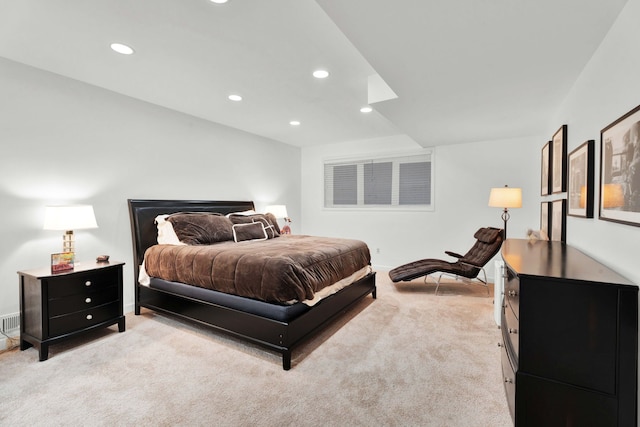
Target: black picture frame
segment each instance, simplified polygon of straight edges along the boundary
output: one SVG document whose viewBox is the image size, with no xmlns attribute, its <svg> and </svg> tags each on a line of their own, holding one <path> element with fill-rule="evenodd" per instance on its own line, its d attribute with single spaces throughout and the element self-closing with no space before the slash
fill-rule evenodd
<svg viewBox="0 0 640 427">
<path fill-rule="evenodd" d="M 541 202 L 540 207 L 540 231 L 548 238 L 550 238 L 550 230 L 552 214 L 551 209 L 551 202 L 545 201 L 546 202 Z"/>
<path fill-rule="evenodd" d="M 567 215 L 576 217 L 593 218 L 594 214 L 594 190 L 595 168 L 594 160 L 595 140 L 588 140 L 572 151 L 568 157 L 568 200 Z"/>
<path fill-rule="evenodd" d="M 550 229 L 549 239 L 553 241 L 559 241 L 566 242 L 566 199 L 559 199 L 551 202 Z"/>
<path fill-rule="evenodd" d="M 543 147 L 541 151 L 541 195 L 544 196 L 551 194 L 551 174 L 550 174 L 552 162 L 551 141 L 548 141 Z"/>
<path fill-rule="evenodd" d="M 600 196 L 599 207 L 599 219 L 635 226 L 640 226 L 640 105 L 639 105 L 606 127 L 601 131 L 600 158 L 601 158 L 599 192 Z"/>
<path fill-rule="evenodd" d="M 562 125 L 554 135 L 552 139 L 551 168 L 551 193 L 554 194 L 562 193 L 566 191 L 566 184 L 567 146 L 567 125 Z"/>
</svg>

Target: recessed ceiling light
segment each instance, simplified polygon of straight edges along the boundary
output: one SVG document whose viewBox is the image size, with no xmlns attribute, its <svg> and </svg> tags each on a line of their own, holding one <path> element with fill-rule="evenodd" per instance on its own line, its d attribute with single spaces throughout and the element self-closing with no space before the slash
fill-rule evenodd
<svg viewBox="0 0 640 427">
<path fill-rule="evenodd" d="M 212 2 L 218 4 L 222 4 L 227 3 L 228 0 L 209 0 Z"/>
<path fill-rule="evenodd" d="M 241 95 L 233 94 L 228 96 L 228 99 L 234 101 L 241 101 L 242 99 Z"/>
<path fill-rule="evenodd" d="M 329 76 L 329 72 L 325 70 L 317 70 L 313 72 L 313 76 L 319 79 L 323 79 Z"/>
<path fill-rule="evenodd" d="M 112 43 L 110 46 L 112 50 L 121 54 L 128 55 L 130 55 L 134 53 L 134 51 L 131 47 L 124 44 L 118 43 Z"/>
<path fill-rule="evenodd" d="M 301 123 L 302 122 L 295 120 L 289 121 L 290 125 L 295 126 L 299 126 Z"/>
<path fill-rule="evenodd" d="M 365 113 L 369 113 L 373 111 L 372 107 L 368 106 L 367 106 L 360 108 L 360 112 Z"/>
</svg>

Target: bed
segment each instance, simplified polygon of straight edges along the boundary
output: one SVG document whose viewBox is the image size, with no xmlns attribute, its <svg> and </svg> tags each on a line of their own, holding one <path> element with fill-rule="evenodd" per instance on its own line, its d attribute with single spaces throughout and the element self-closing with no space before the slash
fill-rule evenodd
<svg viewBox="0 0 640 427">
<path fill-rule="evenodd" d="M 158 232 L 156 216 L 179 213 L 216 213 L 224 215 L 254 210 L 254 204 L 248 201 L 148 200 L 128 199 L 134 254 L 135 314 L 139 315 L 143 307 L 157 312 L 166 313 L 189 321 L 193 321 L 275 351 L 282 355 L 283 370 L 291 369 L 291 355 L 294 348 L 342 314 L 347 312 L 354 304 L 371 294 L 372 298 L 376 298 L 375 272 L 369 267 L 351 274 L 354 267 L 348 273 L 340 273 L 346 277 L 334 284 L 316 292 L 307 290 L 307 285 L 295 286 L 298 297 L 286 302 L 270 300 L 273 294 L 262 292 L 262 286 L 253 286 L 243 275 L 240 262 L 245 260 L 245 255 L 239 256 L 218 250 L 218 244 L 183 247 L 168 245 L 158 245 Z M 213 250 L 220 260 L 222 255 L 232 257 L 238 265 L 238 271 L 234 275 L 239 283 L 233 285 L 241 295 L 208 289 L 206 283 L 195 286 L 168 278 L 155 277 L 146 270 L 154 271 L 151 255 L 155 252 L 162 253 L 167 252 L 174 258 L 190 255 L 203 257 L 202 252 Z M 274 249 L 273 244 L 297 248 L 305 238 L 298 236 L 282 236 L 272 239 L 261 239 L 257 242 L 234 243 L 238 248 L 244 244 L 252 246 L 253 251 L 262 254 L 267 258 L 269 253 L 280 252 L 282 248 Z M 161 267 L 170 270 L 165 260 L 155 261 L 155 272 Z M 283 287 L 275 293 L 284 300 L 291 297 Z M 213 272 L 210 279 L 199 279 L 206 282 L 225 275 Z M 267 272 L 265 265 L 275 263 L 262 261 L 260 268 Z M 330 241 L 324 239 L 318 246 L 329 246 Z M 148 250 L 150 258 L 146 261 L 151 264 L 145 266 L 145 254 Z M 214 261 L 199 270 L 206 270 L 214 265 Z M 303 295 L 315 297 L 301 302 Z M 281 276 L 300 276 L 290 272 Z M 230 247 L 234 242 L 222 242 Z M 337 273 L 332 271 L 331 276 L 335 278 Z M 272 272 L 269 277 L 278 276 Z"/>
</svg>

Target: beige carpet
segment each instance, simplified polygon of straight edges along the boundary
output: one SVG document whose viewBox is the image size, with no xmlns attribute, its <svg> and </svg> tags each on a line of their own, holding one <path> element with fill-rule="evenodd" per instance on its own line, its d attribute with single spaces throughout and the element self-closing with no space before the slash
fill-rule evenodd
<svg viewBox="0 0 640 427">
<path fill-rule="evenodd" d="M 14 350 L 0 354 L 0 425 L 14 426 L 39 425 L 140 425 L 147 426 L 192 425 L 249 426 L 511 426 L 501 379 L 498 329 L 493 320 L 493 297 L 487 297 L 485 288 L 457 283 L 441 286 L 441 295 L 433 296 L 433 285 L 424 285 L 421 280 L 393 285 L 385 272 L 378 272 L 378 300 L 368 297 L 352 312 L 294 352 L 292 370 L 283 372 L 279 354 L 147 311 L 141 316 L 127 315 L 127 331 L 121 334 L 113 327 L 50 347 L 49 361 L 37 362 L 37 350 Z"/>
</svg>

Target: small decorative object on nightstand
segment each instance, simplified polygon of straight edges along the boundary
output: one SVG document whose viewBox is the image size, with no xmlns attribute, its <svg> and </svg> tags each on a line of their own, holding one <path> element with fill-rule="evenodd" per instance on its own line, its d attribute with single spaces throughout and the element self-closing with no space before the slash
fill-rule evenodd
<svg viewBox="0 0 640 427">
<path fill-rule="evenodd" d="M 266 212 L 271 213 L 278 219 L 283 218 L 285 222 L 283 227 L 281 229 L 281 234 L 291 234 L 291 229 L 288 223 L 291 223 L 291 219 L 288 217 L 287 210 L 285 205 L 271 205 L 266 207 Z"/>
<path fill-rule="evenodd" d="M 118 324 L 119 333 L 125 331 L 125 318 L 123 314 L 123 262 L 76 263 L 73 271 L 52 274 L 49 267 L 31 270 L 19 271 L 20 311 L 20 347 L 22 351 L 32 346 L 38 349 L 40 362 L 48 359 L 49 344 L 54 344 L 64 339 L 96 329 Z"/>
</svg>

